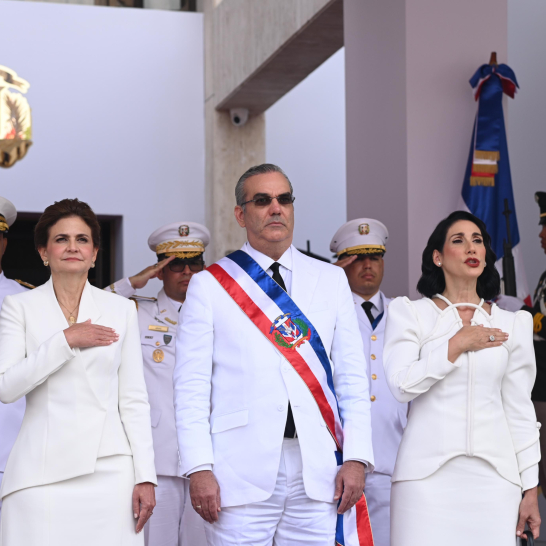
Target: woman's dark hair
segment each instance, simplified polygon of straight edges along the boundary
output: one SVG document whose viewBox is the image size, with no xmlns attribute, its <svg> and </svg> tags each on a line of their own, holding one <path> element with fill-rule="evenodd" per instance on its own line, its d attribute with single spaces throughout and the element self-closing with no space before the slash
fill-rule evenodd
<svg viewBox="0 0 546 546">
<path fill-rule="evenodd" d="M 48 241 L 51 227 L 57 223 L 60 219 L 71 217 L 79 217 L 90 227 L 94 248 L 100 248 L 100 225 L 95 214 L 91 208 L 87 203 L 81 201 L 77 199 L 64 199 L 49 206 L 44 211 L 35 227 L 34 234 L 34 240 L 36 249 L 45 248 Z"/>
<path fill-rule="evenodd" d="M 417 285 L 417 289 L 423 296 L 431 298 L 436 294 L 441 294 L 445 289 L 445 277 L 442 269 L 433 263 L 433 250 L 443 251 L 444 246 L 449 228 L 458 221 L 465 220 L 476 224 L 481 233 L 486 251 L 486 267 L 477 280 L 477 295 L 485 300 L 491 300 L 500 293 L 500 276 L 495 266 L 496 256 L 491 246 L 491 236 L 487 233 L 485 223 L 471 213 L 464 211 L 455 211 L 437 225 L 430 237 L 422 255 L 422 274 Z"/>
</svg>

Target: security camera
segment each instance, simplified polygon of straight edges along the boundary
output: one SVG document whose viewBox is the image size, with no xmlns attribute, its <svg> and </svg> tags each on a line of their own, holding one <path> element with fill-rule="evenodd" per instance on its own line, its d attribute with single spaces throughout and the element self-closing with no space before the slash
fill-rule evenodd
<svg viewBox="0 0 546 546">
<path fill-rule="evenodd" d="M 234 126 L 243 126 L 247 122 L 249 115 L 249 110 L 246 108 L 231 108 L 230 113 L 231 121 Z"/>
</svg>

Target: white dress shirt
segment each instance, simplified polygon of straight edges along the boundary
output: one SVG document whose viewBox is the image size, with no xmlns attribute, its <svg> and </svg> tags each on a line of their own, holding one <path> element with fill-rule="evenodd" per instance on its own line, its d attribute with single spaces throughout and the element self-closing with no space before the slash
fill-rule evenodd
<svg viewBox="0 0 546 546">
<path fill-rule="evenodd" d="M 357 293 L 353 292 L 354 299 L 357 304 L 361 306 L 365 301 L 370 301 L 373 305 L 371 312 L 374 319 L 376 319 L 380 314 L 384 312 L 384 306 L 383 301 L 381 297 L 381 291 L 379 291 L 368 300 L 366 300 Z"/>
</svg>

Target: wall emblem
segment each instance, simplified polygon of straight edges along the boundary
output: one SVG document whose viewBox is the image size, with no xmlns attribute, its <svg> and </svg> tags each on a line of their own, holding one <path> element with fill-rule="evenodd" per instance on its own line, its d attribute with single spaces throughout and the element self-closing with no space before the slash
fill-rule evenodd
<svg viewBox="0 0 546 546">
<path fill-rule="evenodd" d="M 10 167 L 25 156 L 32 143 L 31 110 L 27 100 L 23 94 L 28 91 L 30 84 L 18 76 L 16 72 L 7 67 L 0 65 L 0 167 Z"/>
<path fill-rule="evenodd" d="M 189 226 L 185 225 L 181 225 L 180 227 L 179 225 L 179 235 L 183 237 L 187 237 L 188 236 L 190 231 Z"/>
<path fill-rule="evenodd" d="M 370 229 L 369 224 L 363 223 L 365 224 L 360 224 L 358 229 L 360 234 L 362 235 L 366 235 L 370 233 Z"/>
<path fill-rule="evenodd" d="M 270 334 L 274 334 L 274 341 L 281 347 L 295 349 L 306 341 L 311 338 L 311 332 L 308 324 L 302 318 L 296 318 L 292 319 L 290 313 L 285 313 L 277 318 L 272 324 L 270 330 Z"/>
</svg>

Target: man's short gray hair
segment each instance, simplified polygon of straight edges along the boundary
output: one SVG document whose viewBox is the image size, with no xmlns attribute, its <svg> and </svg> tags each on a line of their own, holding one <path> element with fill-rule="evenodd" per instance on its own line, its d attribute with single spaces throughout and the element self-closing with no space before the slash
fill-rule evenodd
<svg viewBox="0 0 546 546">
<path fill-rule="evenodd" d="M 281 168 L 273 164 L 266 164 L 257 165 L 250 168 L 241 176 L 236 185 L 235 191 L 236 203 L 238 206 L 242 206 L 245 201 L 245 193 L 244 186 L 247 179 L 257 175 L 276 172 L 282 174 L 287 181 L 290 189 L 290 193 L 293 193 L 293 188 L 291 183 L 287 176 Z"/>
</svg>

